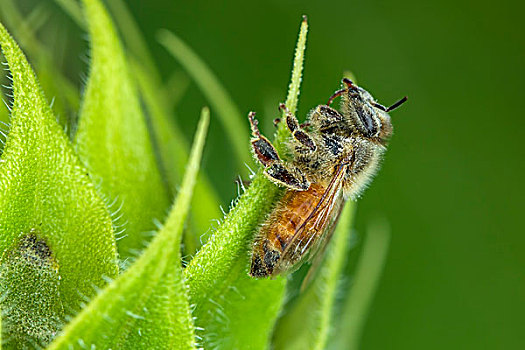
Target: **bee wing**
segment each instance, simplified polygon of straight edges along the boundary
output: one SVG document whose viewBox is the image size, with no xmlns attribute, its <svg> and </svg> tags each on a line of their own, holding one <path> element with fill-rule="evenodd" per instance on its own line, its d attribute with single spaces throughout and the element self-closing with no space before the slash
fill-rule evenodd
<svg viewBox="0 0 525 350">
<path fill-rule="evenodd" d="M 307 218 L 296 230 L 292 238 L 283 252 L 280 260 L 274 271 L 280 272 L 288 270 L 294 265 L 300 265 L 299 262 L 312 257 L 321 245 L 324 247 L 327 243 L 323 238 L 329 234 L 329 238 L 331 238 L 333 227 L 342 207 L 343 197 L 341 192 L 342 183 L 348 164 L 342 162 L 338 167 L 328 187 L 316 206 L 312 211 Z"/>
<path fill-rule="evenodd" d="M 345 203 L 346 201 L 342 200 L 337 202 L 337 207 L 333 209 L 333 214 L 328 227 L 326 231 L 325 237 L 319 240 L 318 247 L 313 249 L 316 251 L 308 255 L 310 261 L 315 256 L 307 273 L 301 285 L 300 291 L 303 292 L 310 283 L 314 278 L 319 270 L 325 254 L 326 249 L 335 231 L 336 226 Z"/>
</svg>

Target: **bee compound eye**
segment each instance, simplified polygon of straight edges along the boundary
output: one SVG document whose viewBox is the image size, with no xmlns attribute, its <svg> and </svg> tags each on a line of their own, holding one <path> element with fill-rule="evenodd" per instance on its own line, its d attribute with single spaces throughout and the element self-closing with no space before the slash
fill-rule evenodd
<svg viewBox="0 0 525 350">
<path fill-rule="evenodd" d="M 374 110 L 371 107 L 364 103 L 358 103 L 355 109 L 358 116 L 362 124 L 363 128 L 364 134 L 369 137 L 376 135 L 378 132 L 380 125 Z"/>
</svg>

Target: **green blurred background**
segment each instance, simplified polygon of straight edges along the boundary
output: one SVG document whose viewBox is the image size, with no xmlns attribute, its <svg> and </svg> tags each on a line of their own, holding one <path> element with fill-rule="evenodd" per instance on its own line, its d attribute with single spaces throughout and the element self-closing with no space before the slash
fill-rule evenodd
<svg viewBox="0 0 525 350">
<path fill-rule="evenodd" d="M 519 1 L 349 1 L 307 1 L 225 2 L 197 1 L 129 0 L 128 4 L 144 33 L 161 72 L 166 77 L 181 68 L 156 40 L 157 29 L 167 28 L 187 42 L 211 67 L 229 91 L 242 112 L 258 110 L 263 129 L 268 135 L 274 131 L 270 121 L 277 116 L 277 103 L 284 101 L 291 68 L 291 61 L 301 15 L 308 14 L 310 26 L 304 76 L 298 115 L 301 120 L 311 108 L 322 103 L 338 88 L 343 71 L 351 70 L 360 84 L 386 106 L 407 94 L 409 102 L 392 114 L 395 132 L 381 172 L 358 204 L 356 228 L 361 235 L 376 218 L 385 218 L 391 225 L 391 243 L 383 274 L 367 318 L 361 345 L 362 349 L 522 349 L 525 343 L 525 231 L 522 226 L 524 161 L 523 140 L 525 89 L 525 6 Z M 40 38 L 49 45 L 56 45 L 57 63 L 80 87 L 87 68 L 85 34 L 50 0 L 45 0 L 50 11 L 47 33 L 55 34 Z M 225 206 L 238 194 L 234 180 L 238 172 L 231 147 L 212 111 L 212 121 L 204 165 Z M 193 135 L 201 106 L 208 103 L 194 84 L 190 84 L 177 110 L 179 123 L 189 138 Z M 27 12 L 38 1 L 20 0 L 20 6 Z"/>
</svg>

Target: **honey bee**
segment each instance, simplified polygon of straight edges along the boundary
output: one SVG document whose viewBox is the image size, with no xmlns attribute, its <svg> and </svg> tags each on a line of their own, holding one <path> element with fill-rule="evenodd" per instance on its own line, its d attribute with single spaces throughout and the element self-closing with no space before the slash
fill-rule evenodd
<svg viewBox="0 0 525 350">
<path fill-rule="evenodd" d="M 248 115 L 252 132 L 252 148 L 255 158 L 265 167 L 264 173 L 271 181 L 286 188 L 286 192 L 261 227 L 253 243 L 250 276 L 258 278 L 286 274 L 294 271 L 305 261 L 311 261 L 318 251 L 322 251 L 330 240 L 345 200 L 357 198 L 378 170 L 380 161 L 393 131 L 389 112 L 403 104 L 408 98 L 403 98 L 389 107 L 378 104 L 368 92 L 346 78 L 342 80 L 343 88 L 335 92 L 329 99 L 327 105 L 320 105 L 311 111 L 305 124 L 300 124 L 295 116 L 287 110 L 284 104 L 279 105 L 286 115 L 285 123 L 293 136 L 286 147 L 291 155 L 289 162 L 283 162 L 269 140 L 260 133 L 254 111 Z M 341 96 L 341 112 L 330 107 L 333 100 Z"/>
</svg>

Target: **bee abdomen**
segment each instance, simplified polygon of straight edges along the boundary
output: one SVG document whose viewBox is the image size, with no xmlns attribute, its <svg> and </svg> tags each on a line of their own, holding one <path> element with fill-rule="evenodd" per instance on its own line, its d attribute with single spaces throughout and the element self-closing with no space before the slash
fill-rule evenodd
<svg viewBox="0 0 525 350">
<path fill-rule="evenodd" d="M 264 277 L 271 276 L 281 256 L 282 250 L 280 247 L 273 244 L 267 239 L 264 240 L 260 246 L 255 248 L 252 258 L 252 262 L 251 266 L 250 275 L 254 277 Z"/>
<path fill-rule="evenodd" d="M 279 206 L 275 209 L 262 227 L 259 233 L 259 238 L 255 241 L 252 253 L 252 263 L 250 271 L 250 275 L 254 277 L 263 277 L 274 276 L 280 273 L 283 267 L 280 263 L 283 253 L 292 240 L 298 228 L 315 206 L 319 197 L 322 193 L 321 188 L 318 184 L 313 184 L 308 191 L 288 191 Z M 286 265 L 293 264 L 294 261 L 289 261 Z"/>
</svg>

